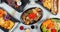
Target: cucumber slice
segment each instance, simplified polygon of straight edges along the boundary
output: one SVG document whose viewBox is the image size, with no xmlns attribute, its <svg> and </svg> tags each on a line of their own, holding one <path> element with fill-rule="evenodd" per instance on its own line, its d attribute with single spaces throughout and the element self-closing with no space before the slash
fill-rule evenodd
<svg viewBox="0 0 60 32">
<path fill-rule="evenodd" d="M 43 32 L 47 32 L 47 29 L 45 27 L 41 26 L 41 28 Z"/>
<path fill-rule="evenodd" d="M 54 18 L 50 19 L 56 22 L 60 22 L 60 19 Z"/>
</svg>

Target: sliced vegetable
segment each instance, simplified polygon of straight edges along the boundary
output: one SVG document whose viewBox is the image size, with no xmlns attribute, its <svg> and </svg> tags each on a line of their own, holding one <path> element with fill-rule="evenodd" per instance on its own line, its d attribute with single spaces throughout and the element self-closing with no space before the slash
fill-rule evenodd
<svg viewBox="0 0 60 32">
<path fill-rule="evenodd" d="M 47 32 L 51 32 L 51 30 L 47 30 Z"/>
<path fill-rule="evenodd" d="M 1 8 L 0 11 L 0 17 L 3 16 L 4 12 Z"/>
<path fill-rule="evenodd" d="M 43 26 L 41 26 L 42 30 L 42 32 L 47 32 L 47 29 Z"/>
<path fill-rule="evenodd" d="M 46 26 L 52 22 L 49 18 L 48 20 L 45 21 L 42 25 L 46 27 Z"/>
<path fill-rule="evenodd" d="M 60 20 L 55 18 L 52 18 L 52 21 L 59 22 L 60 22 Z"/>
<path fill-rule="evenodd" d="M 25 12 L 29 14 L 33 12 L 30 10 Z"/>
<path fill-rule="evenodd" d="M 47 29 L 45 28 L 43 28 L 43 32 L 47 32 Z"/>
</svg>

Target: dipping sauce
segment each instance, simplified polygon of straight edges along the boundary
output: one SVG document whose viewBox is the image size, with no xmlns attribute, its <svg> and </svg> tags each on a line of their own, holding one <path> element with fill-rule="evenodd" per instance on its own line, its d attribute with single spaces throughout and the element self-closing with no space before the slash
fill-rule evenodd
<svg viewBox="0 0 60 32">
<path fill-rule="evenodd" d="M 34 29 L 35 28 L 33 24 L 31 27 L 31 29 Z"/>
<path fill-rule="evenodd" d="M 25 28 L 22 26 L 20 26 L 20 30 L 23 30 Z"/>
</svg>

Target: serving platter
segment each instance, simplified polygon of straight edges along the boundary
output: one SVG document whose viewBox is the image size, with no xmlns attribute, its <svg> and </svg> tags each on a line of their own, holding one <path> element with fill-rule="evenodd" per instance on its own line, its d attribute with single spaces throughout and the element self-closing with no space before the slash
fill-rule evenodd
<svg viewBox="0 0 60 32">
<path fill-rule="evenodd" d="M 18 23 L 19 25 L 19 21 L 15 19 L 8 13 L 6 11 L 3 7 L 0 6 L 0 9 L 2 9 L 11 17 L 10 20 L 12 20 L 14 22 L 14 26 L 9 30 L 2 27 L 0 27 L 0 31 L 3 32 L 11 32 L 17 25 Z"/>
<path fill-rule="evenodd" d="M 43 7 L 41 5 L 37 4 L 36 5 L 42 9 L 43 13 L 43 15 L 42 19 L 38 22 L 34 24 L 31 25 L 33 25 L 37 25 L 38 27 L 38 29 L 31 29 L 30 27 L 32 26 L 30 25 L 26 25 L 22 23 L 21 22 L 20 17 L 22 13 L 21 11 L 20 13 L 18 12 L 14 9 L 5 3 L 1 3 L 0 6 L 1 7 L 7 11 L 11 16 L 20 21 L 17 27 L 15 26 L 17 28 L 13 28 L 12 31 L 10 29 L 10 32 L 21 32 L 25 32 L 25 30 L 20 30 L 19 28 L 21 25 L 25 27 L 25 28 L 29 28 L 29 30 L 30 28 L 30 32 L 41 32 L 40 27 L 40 26 L 44 20 L 48 19 L 49 18 L 60 18 L 60 10 L 57 15 L 54 15 L 49 12 Z M 32 5 L 32 6 L 27 4 L 24 9 L 25 10 L 26 10 L 34 6 L 35 7 L 37 6 Z M 38 6 L 38 5 L 39 5 L 40 6 Z M 59 9 L 60 9 L 60 8 L 59 7 Z M 18 17 L 17 18 L 17 16 L 18 16 Z"/>
</svg>

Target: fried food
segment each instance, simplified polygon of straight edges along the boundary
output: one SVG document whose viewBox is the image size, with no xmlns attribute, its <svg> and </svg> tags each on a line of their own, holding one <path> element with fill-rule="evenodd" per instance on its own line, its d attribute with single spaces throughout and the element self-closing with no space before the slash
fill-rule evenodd
<svg viewBox="0 0 60 32">
<path fill-rule="evenodd" d="M 10 26 L 6 29 L 10 29 L 14 26 L 14 22 L 11 21 L 11 20 L 7 20 L 10 22 Z"/>
<path fill-rule="evenodd" d="M 7 14 L 8 13 L 1 8 L 0 9 L 0 26 L 6 29 L 10 29 L 8 30 L 12 29 L 13 25 L 14 27 L 14 22 L 13 21 L 8 19 L 9 20 L 5 20 L 4 18 L 5 16 L 8 17 L 6 16 Z"/>
<path fill-rule="evenodd" d="M 6 29 L 10 29 L 9 30 L 14 26 L 14 22 L 11 21 L 11 20 L 7 20 L 3 22 L 0 26 Z"/>
</svg>

